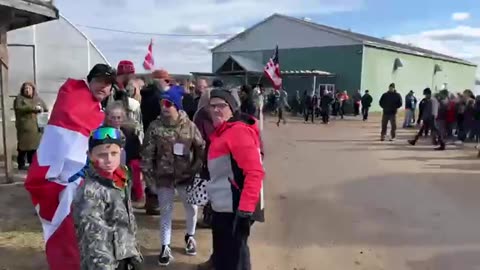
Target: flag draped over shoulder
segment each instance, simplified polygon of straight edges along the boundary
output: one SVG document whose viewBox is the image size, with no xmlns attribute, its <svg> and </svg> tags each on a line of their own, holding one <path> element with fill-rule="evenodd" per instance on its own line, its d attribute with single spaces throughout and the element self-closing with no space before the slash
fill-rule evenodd
<svg viewBox="0 0 480 270">
<path fill-rule="evenodd" d="M 143 66 L 145 70 L 152 70 L 154 67 L 153 49 L 153 40 L 151 40 L 149 46 L 148 45 L 148 50 L 143 63 Z"/>
<path fill-rule="evenodd" d="M 100 126 L 104 118 L 104 114 L 99 103 L 91 93 L 86 82 L 82 80 L 68 79 L 60 89 L 48 123 L 44 131 L 39 147 L 28 172 L 25 187 L 30 194 L 33 203 L 38 213 L 43 228 L 44 238 L 46 242 L 46 255 L 50 270 L 80 270 L 80 259 L 73 221 L 71 214 L 71 204 L 77 188 L 82 180 L 77 174 L 84 167 L 87 158 L 88 138 L 91 131 Z"/>
<path fill-rule="evenodd" d="M 270 59 L 267 64 L 264 68 L 264 74 L 269 78 L 273 85 L 276 90 L 280 89 L 282 82 L 280 67 L 279 58 L 278 46 L 277 44 L 274 54 Z"/>
</svg>

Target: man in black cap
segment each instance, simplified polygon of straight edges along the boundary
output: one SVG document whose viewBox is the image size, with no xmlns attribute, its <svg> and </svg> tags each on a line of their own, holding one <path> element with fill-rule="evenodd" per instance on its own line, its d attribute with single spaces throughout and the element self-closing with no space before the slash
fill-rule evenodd
<svg viewBox="0 0 480 270">
<path fill-rule="evenodd" d="M 104 64 L 96 64 L 90 71 L 87 76 L 87 80 L 88 86 L 90 90 L 97 100 L 101 102 L 111 94 L 112 87 L 116 80 L 116 72 L 113 68 L 108 65 Z"/>
<path fill-rule="evenodd" d="M 419 131 L 413 140 L 409 140 L 408 143 L 412 145 L 415 145 L 422 134 L 427 129 L 432 129 L 432 138 L 434 142 L 438 142 L 439 146 L 434 150 L 445 150 L 445 143 L 443 139 L 443 134 L 438 129 L 437 125 L 435 124 L 435 120 L 437 117 L 440 104 L 436 98 L 432 97 L 432 93 L 430 88 L 426 88 L 423 92 L 425 96 L 424 102 L 421 115 L 419 116 L 422 121 L 422 125 Z"/>
<path fill-rule="evenodd" d="M 383 109 L 382 121 L 381 126 L 381 141 L 384 141 L 386 136 L 387 128 L 388 123 L 390 122 L 391 128 L 391 136 L 390 141 L 394 141 L 396 136 L 396 116 L 398 109 L 402 107 L 402 98 L 400 94 L 396 91 L 394 82 L 389 85 L 389 90 L 381 96 L 379 103 L 381 108 Z"/>
<path fill-rule="evenodd" d="M 367 121 L 368 120 L 369 110 L 373 101 L 373 99 L 371 95 L 369 94 L 369 90 L 366 90 L 364 95 L 362 96 L 361 101 L 362 111 L 363 121 Z"/>
</svg>

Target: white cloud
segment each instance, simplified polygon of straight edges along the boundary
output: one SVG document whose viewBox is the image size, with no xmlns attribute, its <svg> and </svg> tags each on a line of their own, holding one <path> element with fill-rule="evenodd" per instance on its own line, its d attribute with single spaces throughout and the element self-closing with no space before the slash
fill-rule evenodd
<svg viewBox="0 0 480 270">
<path fill-rule="evenodd" d="M 469 19 L 470 17 L 470 13 L 466 12 L 456 12 L 452 14 L 452 20 L 457 21 L 464 21 Z"/>
<path fill-rule="evenodd" d="M 300 0 L 296 1 L 286 0 L 173 0 L 85 0 L 81 1 L 57 0 L 56 4 L 62 14 L 76 24 L 90 25 L 123 30 L 156 33 L 178 33 L 204 36 L 191 37 L 166 37 L 154 36 L 154 56 L 156 64 L 160 67 L 168 69 L 171 73 L 187 73 L 191 71 L 211 71 L 211 55 L 209 49 L 217 45 L 231 36 L 260 21 L 274 13 L 279 13 L 299 17 L 348 11 L 361 8 L 365 0 L 340 0 L 336 1 L 322 0 Z M 124 34 L 81 28 L 94 42 L 102 51 L 114 66 L 122 59 L 131 59 L 140 70 L 151 36 Z M 221 36 L 205 36 L 218 33 L 225 34 Z"/>
<path fill-rule="evenodd" d="M 458 26 L 454 28 L 439 29 L 427 31 L 425 31 L 418 33 L 406 35 L 394 35 L 389 37 L 390 40 L 402 43 L 409 44 L 448 55 L 471 61 L 480 65 L 480 28 L 468 26 Z M 477 71 L 477 77 L 480 77 L 480 71 Z"/>
</svg>

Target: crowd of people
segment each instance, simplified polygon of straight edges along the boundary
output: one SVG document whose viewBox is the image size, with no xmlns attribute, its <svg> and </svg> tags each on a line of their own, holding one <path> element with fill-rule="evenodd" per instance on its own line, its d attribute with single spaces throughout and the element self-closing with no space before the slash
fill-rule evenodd
<svg viewBox="0 0 480 270">
<path fill-rule="evenodd" d="M 174 199 L 177 194 L 184 207 L 186 229 L 184 238 L 186 255 L 193 256 L 197 255 L 197 243 L 195 237 L 199 208 L 203 207 L 203 225 L 211 228 L 213 248 L 210 260 L 198 266 L 198 270 L 221 269 L 251 269 L 247 242 L 252 224 L 257 221 L 264 221 L 261 189 L 264 176 L 262 144 L 258 119 L 263 111 L 271 110 L 278 115 L 277 127 L 286 122 L 285 111 L 303 115 L 306 123 L 320 117 L 324 124 L 328 124 L 331 116 L 343 118 L 347 110 L 367 121 L 373 99 L 368 90 L 363 93 L 359 90 L 350 97 L 346 91 L 327 91 L 298 94 L 289 101 L 287 92 L 283 89 L 268 92 L 260 85 L 252 86 L 244 85 L 236 89 L 227 89 L 220 80 L 214 80 L 210 85 L 206 79 L 199 78 L 194 82 L 177 82 L 164 70 L 155 70 L 151 75 L 152 81 L 147 83 L 135 74 L 135 68 L 132 61 L 120 61 L 116 71 L 107 65 L 97 64 L 90 72 L 86 80 L 66 81 L 68 85 L 82 85 L 100 105 L 105 115 L 102 127 L 90 130 L 88 142 L 88 161 L 81 174 L 85 183 L 79 187 L 72 205 L 73 217 L 80 256 L 79 267 L 83 269 L 141 269 L 142 257 L 136 241 L 136 226 L 133 208 L 145 209 L 147 215 L 160 215 L 160 236 L 158 264 L 167 267 L 173 259 L 171 246 Z M 392 83 L 378 101 L 383 110 L 380 139 L 384 142 L 390 124 L 390 140 L 396 140 L 397 114 L 403 105 L 405 110 L 404 128 L 420 126 L 418 133 L 409 143 L 414 146 L 419 139 L 430 135 L 438 150 L 445 150 L 447 140 L 462 142 L 470 140 L 480 143 L 480 99 L 469 90 L 455 94 L 443 89 L 434 95 L 428 87 L 423 92 L 424 97 L 419 103 L 412 90 L 403 99 Z M 48 108 L 38 95 L 34 83 L 26 82 L 21 86 L 20 93 L 14 101 L 18 144 L 17 162 L 20 170 L 28 168 L 39 146 L 43 131 L 38 122 L 38 114 L 48 112 Z M 208 198 L 205 203 L 193 203 L 200 192 Z"/>
<path fill-rule="evenodd" d="M 142 78 L 136 77 L 132 61 L 120 61 L 116 71 L 103 64 L 95 65 L 86 80 L 93 97 L 99 101 L 105 113 L 103 126 L 92 131 L 88 141 L 88 163 L 82 171 L 84 185 L 79 186 L 72 204 L 73 218 L 80 256 L 79 269 L 141 269 L 143 259 L 136 241 L 136 226 L 133 208 L 145 209 L 148 215 L 160 215 L 160 252 L 157 263 L 161 266 L 168 266 L 173 260 L 171 245 L 174 198 L 177 193 L 185 209 L 186 230 L 184 240 L 185 255 L 194 256 L 198 253 L 195 236 L 199 206 L 192 203 L 198 192 L 207 194 L 208 202 L 203 208 L 203 222 L 212 229 L 213 250 L 209 260 L 197 267 L 201 270 L 218 269 L 251 269 L 249 251 L 247 242 L 252 224 L 256 221 L 263 221 L 262 182 L 265 174 L 262 162 L 263 153 L 259 126 L 257 119 L 258 107 L 254 99 L 254 90 L 247 85 L 237 89 L 227 89 L 219 79 L 209 85 L 206 79 L 198 78 L 195 83 L 174 81 L 165 69 L 152 72 L 152 82 L 146 84 Z M 39 145 L 42 131 L 38 127 L 36 115 L 47 110 L 31 83 L 25 83 L 15 102 L 19 140 L 19 169 L 26 168 L 20 159 L 28 155 L 28 163 L 32 164 L 31 157 Z M 25 133 L 31 134 L 30 145 L 22 140 Z"/>
</svg>

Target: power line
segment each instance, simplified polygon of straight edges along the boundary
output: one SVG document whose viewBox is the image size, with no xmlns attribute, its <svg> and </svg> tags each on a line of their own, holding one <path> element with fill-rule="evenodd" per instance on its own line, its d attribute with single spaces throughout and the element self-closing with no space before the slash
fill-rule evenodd
<svg viewBox="0 0 480 270">
<path fill-rule="evenodd" d="M 223 33 L 215 34 L 195 34 L 173 33 L 162 33 L 146 32 L 132 31 L 116 29 L 108 28 L 93 26 L 77 24 L 77 26 L 87 28 L 98 30 L 113 32 L 129 34 L 143 35 L 152 36 L 175 37 L 226 37 L 234 35 L 235 34 L 227 34 Z"/>
</svg>

